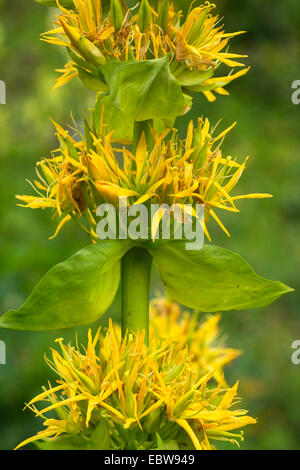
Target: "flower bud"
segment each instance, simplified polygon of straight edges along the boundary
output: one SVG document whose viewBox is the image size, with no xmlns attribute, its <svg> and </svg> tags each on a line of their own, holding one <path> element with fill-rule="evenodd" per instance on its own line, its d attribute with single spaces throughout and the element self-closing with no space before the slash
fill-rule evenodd
<svg viewBox="0 0 300 470">
<path fill-rule="evenodd" d="M 164 378 L 164 382 L 166 383 L 171 382 L 178 378 L 183 370 L 184 366 L 184 363 L 182 363 L 173 368 Z"/>
<path fill-rule="evenodd" d="M 104 92 L 109 90 L 109 87 L 95 74 L 91 72 L 89 72 L 84 69 L 80 67 L 77 67 L 79 77 L 82 82 L 85 86 L 91 90 L 98 92 Z"/>
<path fill-rule="evenodd" d="M 200 118 L 198 124 L 194 132 L 193 145 L 194 149 L 195 149 L 193 153 L 194 165 L 195 170 L 202 168 L 206 158 L 207 152 L 209 148 L 209 141 L 208 130 L 209 124 L 207 119 L 204 123 Z"/>
<path fill-rule="evenodd" d="M 41 168 L 43 175 L 47 183 L 50 185 L 52 184 L 56 177 L 55 174 L 53 174 L 47 165 L 42 161 L 37 163 L 37 167 L 40 168 Z"/>
<path fill-rule="evenodd" d="M 107 201 L 107 202 L 116 206 L 117 208 L 119 205 L 119 198 L 122 197 L 127 197 L 140 196 L 138 195 L 140 194 L 135 191 L 119 187 L 118 185 L 107 182 L 99 181 L 95 181 L 94 185 L 95 185 L 96 189 L 104 196 Z"/>
<path fill-rule="evenodd" d="M 80 433 L 83 429 L 83 427 L 80 422 L 75 423 L 72 415 L 71 413 L 68 417 L 66 424 L 66 431 L 72 435 L 75 435 Z"/>
<path fill-rule="evenodd" d="M 169 0 L 165 0 L 160 9 L 159 14 L 158 21 L 158 25 L 162 28 L 163 32 L 166 32 L 168 26 L 169 14 Z"/>
<path fill-rule="evenodd" d="M 104 64 L 107 61 L 101 52 L 95 45 L 79 32 L 76 28 L 71 26 L 66 23 L 60 18 L 60 22 L 67 36 L 70 40 L 72 44 L 81 54 L 85 58 L 87 62 L 91 62 L 93 65 L 97 67 Z"/>
<path fill-rule="evenodd" d="M 97 159 L 97 163 L 96 165 L 90 157 L 91 156 L 87 156 L 85 164 L 86 164 L 88 171 L 88 175 L 90 179 L 94 181 L 98 180 L 103 182 L 108 180 L 107 170 L 106 169 L 104 159 L 102 158 Z"/>
<path fill-rule="evenodd" d="M 138 20 L 137 22 L 139 27 L 142 32 L 145 32 L 150 25 L 151 23 L 151 9 L 148 0 L 142 0 L 141 3 L 138 14 Z"/>
<path fill-rule="evenodd" d="M 111 25 L 114 26 L 115 30 L 118 31 L 120 30 L 123 24 L 125 17 L 123 11 L 122 4 L 121 6 L 120 0 L 111 0 L 111 6 L 109 14 L 109 17 Z"/>
<path fill-rule="evenodd" d="M 199 38 L 205 20 L 211 7 L 212 6 L 208 6 L 204 11 L 200 8 L 195 8 L 189 15 L 187 19 L 187 26 L 191 28 L 190 29 L 187 39 L 188 43 L 191 44 Z"/>
</svg>

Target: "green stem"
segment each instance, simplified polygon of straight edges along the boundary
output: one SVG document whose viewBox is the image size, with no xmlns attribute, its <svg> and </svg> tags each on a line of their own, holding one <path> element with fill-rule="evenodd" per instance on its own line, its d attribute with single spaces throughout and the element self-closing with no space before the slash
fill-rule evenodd
<svg viewBox="0 0 300 470">
<path fill-rule="evenodd" d="M 147 250 L 143 248 L 135 247 L 130 250 L 122 259 L 122 334 L 125 335 L 126 331 L 136 332 L 145 330 L 145 343 L 149 344 L 149 300 L 150 282 L 152 259 Z"/>
<path fill-rule="evenodd" d="M 145 330 L 145 343 L 149 344 L 149 295 L 152 258 L 146 249 L 135 247 L 130 250 L 122 259 L 122 332 L 123 338 L 127 331 L 136 332 Z M 150 130 L 153 125 L 153 120 L 134 122 L 134 136 L 132 146 L 133 153 L 135 153 L 141 137 L 143 133 L 145 134 L 148 152 L 151 152 L 154 146 L 154 140 Z"/>
</svg>

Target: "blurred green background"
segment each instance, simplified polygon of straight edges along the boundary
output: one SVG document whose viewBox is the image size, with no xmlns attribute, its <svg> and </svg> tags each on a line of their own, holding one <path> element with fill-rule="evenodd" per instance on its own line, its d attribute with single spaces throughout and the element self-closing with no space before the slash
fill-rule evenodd
<svg viewBox="0 0 300 470">
<path fill-rule="evenodd" d="M 224 128 L 237 119 L 238 125 L 225 142 L 225 152 L 241 158 L 251 155 L 247 170 L 240 183 L 239 192 L 266 192 L 274 194 L 274 200 L 241 201 L 241 214 L 224 214 L 232 235 L 230 240 L 215 226 L 214 243 L 239 252 L 265 277 L 281 280 L 296 289 L 295 293 L 284 297 L 265 310 L 230 312 L 223 315 L 222 328 L 226 333 L 227 345 L 243 349 L 244 355 L 226 370 L 229 384 L 239 378 L 243 405 L 260 421 L 247 430 L 242 449 L 300 449 L 300 368 L 291 363 L 291 343 L 300 337 L 300 280 L 298 267 L 300 262 L 300 182 L 300 107 L 291 103 L 291 83 L 300 78 L 300 0 L 247 0 L 243 1 L 217 0 L 216 4 L 228 31 L 246 29 L 248 34 L 234 40 L 234 50 L 249 53 L 250 74 L 229 86 L 231 97 L 219 97 L 215 103 L 209 105 L 203 97 L 195 99 L 194 111 L 179 122 L 182 129 L 190 118 L 204 114 L 215 124 L 222 117 Z M 7 83 L 7 105 L 0 105 L 0 160 L 1 170 L 0 193 L 0 313 L 20 305 L 36 283 L 48 269 L 87 244 L 87 240 L 75 226 L 68 225 L 54 241 L 47 239 L 54 232 L 55 224 L 47 212 L 26 210 L 16 206 L 14 195 L 30 193 L 26 178 L 33 179 L 35 161 L 47 155 L 56 145 L 49 116 L 62 123 L 70 122 L 70 110 L 79 123 L 83 113 L 93 102 L 93 96 L 77 81 L 54 92 L 50 90 L 56 77 L 54 70 L 65 63 L 64 53 L 58 48 L 39 42 L 39 34 L 50 28 L 53 10 L 39 6 L 30 0 L 0 0 L 0 79 Z M 42 357 L 57 336 L 74 339 L 74 331 L 35 333 L 12 332 L 0 330 L 0 338 L 7 344 L 7 365 L 0 365 L 0 449 L 11 449 L 20 441 L 38 431 L 42 424 L 28 411 L 22 412 L 24 403 L 37 394 L 50 375 Z M 109 311 L 118 320 L 118 299 Z M 160 289 L 158 278 L 154 276 L 153 291 Z M 84 339 L 87 328 L 80 328 L 79 336 Z"/>
</svg>

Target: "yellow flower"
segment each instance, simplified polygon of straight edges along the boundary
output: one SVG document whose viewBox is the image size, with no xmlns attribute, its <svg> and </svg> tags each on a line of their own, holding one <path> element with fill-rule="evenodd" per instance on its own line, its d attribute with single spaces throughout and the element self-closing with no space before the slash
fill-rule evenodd
<svg viewBox="0 0 300 470">
<path fill-rule="evenodd" d="M 243 439 L 241 430 L 235 433 L 230 432 L 256 422 L 243 409 L 236 409 L 237 384 L 230 389 L 221 382 L 216 386 L 211 382 L 214 372 L 207 373 L 200 368 L 196 369 L 187 346 L 168 339 L 161 339 L 153 330 L 150 336 L 150 346 L 145 346 L 143 331 L 135 335 L 127 334 L 122 340 L 120 329 L 110 321 L 109 328 L 102 334 L 99 329 L 94 338 L 89 330 L 88 343 L 86 349 L 64 344 L 61 338 L 57 340 L 62 353 L 52 350 L 52 360 L 47 360 L 48 364 L 58 375 L 57 385 L 45 387 L 42 393 L 29 402 L 27 406 L 39 417 L 44 419 L 45 430 L 21 443 L 18 448 L 35 441 L 45 441 L 56 446 L 63 445 L 65 438 L 77 437 L 77 446 L 84 446 L 91 438 L 96 448 L 104 443 L 95 441 L 95 432 L 99 424 L 104 420 L 107 432 L 107 449 L 154 449 L 166 441 L 174 441 L 179 449 L 212 449 L 211 441 L 223 439 L 237 444 L 239 439 Z M 54 411 L 57 415 L 56 419 L 47 419 L 47 414 Z M 42 403 L 42 410 L 37 407 L 37 402 Z"/>
<path fill-rule="evenodd" d="M 119 0 L 112 0 L 109 14 L 104 14 L 101 0 L 74 0 L 74 8 L 64 8 L 58 3 L 61 12 L 55 24 L 55 28 L 43 34 L 42 39 L 47 42 L 67 47 L 72 62 L 65 69 L 59 70 L 63 75 L 56 81 L 56 87 L 66 83 L 77 74 L 71 71 L 71 67 L 79 71 L 79 76 L 87 86 L 99 91 L 105 88 L 104 78 L 99 76 L 98 67 L 109 61 L 137 61 L 161 58 L 168 54 L 170 58 L 170 70 L 185 90 L 202 92 L 212 102 L 215 98 L 213 91 L 220 94 L 228 94 L 223 88 L 232 81 L 248 72 L 248 67 L 237 73 L 213 78 L 219 65 L 223 64 L 231 69 L 244 66 L 237 59 L 247 56 L 228 52 L 228 44 L 230 39 L 244 32 L 226 33 L 220 25 L 220 18 L 211 14 L 216 6 L 208 2 L 197 8 L 191 8 L 185 20 L 180 12 L 176 12 L 173 2 L 160 2 L 157 11 L 152 8 L 147 0 L 142 0 L 139 6 L 129 9 Z"/>
<path fill-rule="evenodd" d="M 231 67 L 241 66 L 244 65 L 231 59 L 242 56 L 235 54 L 230 54 L 223 52 L 228 43 L 230 38 L 243 33 L 241 32 L 225 34 L 221 27 L 217 27 L 219 17 L 214 17 L 209 13 L 216 7 L 208 2 L 200 7 L 192 9 L 189 13 L 185 22 L 179 31 L 174 27 L 174 31 L 178 37 L 176 54 L 179 61 L 185 60 L 189 66 L 203 67 L 214 66 L 215 59 Z"/>
<path fill-rule="evenodd" d="M 188 345 L 191 358 L 194 364 L 195 372 L 200 368 L 207 372 L 214 372 L 213 378 L 220 383 L 224 381 L 224 375 L 223 370 L 224 366 L 230 363 L 240 355 L 241 351 L 225 347 L 222 338 L 220 338 L 219 324 L 221 316 L 218 314 L 208 316 L 205 320 L 199 323 L 198 318 L 198 314 L 190 315 L 189 312 L 182 312 L 178 304 L 162 298 L 152 300 L 150 307 L 150 328 L 152 329 L 163 338 L 172 340 L 184 347 L 185 343 Z"/>
<path fill-rule="evenodd" d="M 56 69 L 56 72 L 60 73 L 61 75 L 56 81 L 55 86 L 54 84 L 53 90 L 61 86 L 70 82 L 74 77 L 78 76 L 78 71 L 77 69 L 71 61 L 67 62 L 64 68 L 62 69 Z"/>
</svg>

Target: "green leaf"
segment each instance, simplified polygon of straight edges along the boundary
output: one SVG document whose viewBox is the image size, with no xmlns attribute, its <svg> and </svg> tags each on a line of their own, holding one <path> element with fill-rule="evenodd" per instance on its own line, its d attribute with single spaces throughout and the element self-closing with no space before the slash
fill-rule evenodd
<svg viewBox="0 0 300 470">
<path fill-rule="evenodd" d="M 205 312 L 236 310 L 265 307 L 274 301 L 282 295 L 294 291 L 280 282 L 265 279 L 256 274 L 247 262 L 237 254 L 217 246 L 207 245 L 200 251 L 186 251 L 184 241 L 172 241 L 154 245 L 150 250 L 154 259 L 154 263 L 160 272 L 163 283 L 168 293 L 173 299 L 186 306 Z"/>
<path fill-rule="evenodd" d="M 160 59 L 140 61 L 120 62 L 108 62 L 99 68 L 110 88 L 110 97 L 112 102 L 127 119 L 138 121 L 142 121 L 150 119 L 154 119 L 176 117 L 182 115 L 191 103 L 191 98 L 183 94 L 180 84 L 177 81 L 171 74 L 169 68 L 169 55 Z"/>
<path fill-rule="evenodd" d="M 51 269 L 35 287 L 26 302 L 17 310 L 12 310 L 0 317 L 0 327 L 9 329 L 38 331 L 72 327 L 92 323 L 101 317 L 110 306 L 118 289 L 120 278 L 120 260 L 131 246 L 131 242 L 123 240 L 106 240 L 81 250 L 64 262 L 58 264 Z"/>
</svg>

